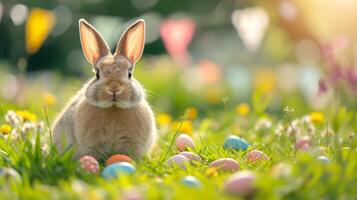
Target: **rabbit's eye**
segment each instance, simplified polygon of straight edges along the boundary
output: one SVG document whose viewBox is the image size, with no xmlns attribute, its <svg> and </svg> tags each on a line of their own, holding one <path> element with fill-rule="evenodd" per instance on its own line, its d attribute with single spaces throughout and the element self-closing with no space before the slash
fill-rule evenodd
<svg viewBox="0 0 357 200">
<path fill-rule="evenodd" d="M 130 80 L 132 76 L 132 72 L 130 71 L 128 71 L 128 77 Z"/>
<path fill-rule="evenodd" d="M 96 73 L 96 78 L 99 79 L 100 78 L 99 73 L 99 69 Z"/>
</svg>

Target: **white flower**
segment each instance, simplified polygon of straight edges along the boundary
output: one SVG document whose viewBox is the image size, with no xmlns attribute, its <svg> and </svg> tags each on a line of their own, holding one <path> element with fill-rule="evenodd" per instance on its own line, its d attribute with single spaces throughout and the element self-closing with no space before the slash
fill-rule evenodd
<svg viewBox="0 0 357 200">
<path fill-rule="evenodd" d="M 277 136 L 282 136 L 284 130 L 284 126 L 280 123 L 279 123 L 274 132 Z"/>
<path fill-rule="evenodd" d="M 265 118 L 264 118 L 262 119 L 261 119 L 257 122 L 255 126 L 255 130 L 262 130 L 271 128 L 272 124 L 273 123 L 269 120 Z"/>
</svg>

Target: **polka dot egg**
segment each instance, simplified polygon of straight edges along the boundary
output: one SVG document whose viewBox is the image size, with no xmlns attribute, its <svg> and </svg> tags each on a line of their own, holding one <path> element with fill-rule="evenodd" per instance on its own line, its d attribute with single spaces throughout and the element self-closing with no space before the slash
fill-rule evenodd
<svg viewBox="0 0 357 200">
<path fill-rule="evenodd" d="M 261 151 L 257 150 L 253 150 L 249 152 L 249 154 L 248 152 L 246 156 L 248 161 L 250 162 L 254 162 L 264 160 L 269 160 L 268 156 Z"/>
<path fill-rule="evenodd" d="M 90 173 L 94 173 L 95 174 L 99 172 L 100 168 L 99 169 L 99 165 L 98 161 L 93 157 L 88 155 L 86 156 L 84 156 L 80 158 L 79 162 L 81 167 L 86 171 Z"/>
<path fill-rule="evenodd" d="M 228 171 L 236 171 L 240 169 L 240 167 L 237 161 L 231 158 L 223 158 L 216 160 L 212 162 L 209 166 L 209 168 L 213 167 L 217 169 L 217 170 Z"/>
<path fill-rule="evenodd" d="M 125 162 L 118 162 L 120 163 L 115 163 L 105 167 L 103 171 L 102 172 L 102 176 L 107 179 L 113 178 L 117 178 L 118 177 L 122 174 L 129 175 L 129 174 L 133 174 L 136 170 L 136 169 L 131 163 Z"/>
<path fill-rule="evenodd" d="M 194 142 L 193 140 L 189 135 L 185 134 L 181 134 L 177 137 L 176 141 L 176 145 L 177 149 L 181 152 L 188 148 L 192 148 L 193 149 L 195 145 L 194 146 Z"/>
<path fill-rule="evenodd" d="M 112 163 L 125 162 L 131 163 L 133 162 L 131 158 L 125 155 L 121 154 L 114 154 L 116 155 L 112 155 L 109 159 L 108 158 L 105 164 L 108 166 L 109 165 L 114 164 Z"/>
<path fill-rule="evenodd" d="M 245 140 L 243 138 L 236 136 L 232 135 L 228 137 L 227 137 L 224 142 L 224 149 L 228 149 L 239 150 L 247 150 L 249 146 L 249 143 Z"/>
</svg>

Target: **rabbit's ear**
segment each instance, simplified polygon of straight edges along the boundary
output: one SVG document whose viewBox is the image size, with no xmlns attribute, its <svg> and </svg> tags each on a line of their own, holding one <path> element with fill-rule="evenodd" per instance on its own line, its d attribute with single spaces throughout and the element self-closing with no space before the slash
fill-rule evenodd
<svg viewBox="0 0 357 200">
<path fill-rule="evenodd" d="M 115 53 L 116 56 L 121 55 L 123 55 L 127 57 L 132 63 L 136 63 L 140 58 L 143 52 L 145 40 L 145 21 L 142 19 L 138 19 L 140 20 L 135 21 L 123 34 L 118 43 Z"/>
<path fill-rule="evenodd" d="M 106 55 L 110 54 L 109 48 L 107 44 L 104 40 L 100 33 L 91 25 L 85 20 L 84 19 L 80 19 L 79 21 L 80 39 L 82 47 L 83 52 L 85 56 L 89 63 L 93 64 L 94 63 L 100 58 Z"/>
</svg>

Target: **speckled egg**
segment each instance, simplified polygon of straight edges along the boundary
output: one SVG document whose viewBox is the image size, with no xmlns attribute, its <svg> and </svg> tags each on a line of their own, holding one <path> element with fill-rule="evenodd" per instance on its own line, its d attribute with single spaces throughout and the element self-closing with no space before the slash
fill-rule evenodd
<svg viewBox="0 0 357 200">
<path fill-rule="evenodd" d="M 193 161 L 201 162 L 202 160 L 202 158 L 198 155 L 192 152 L 184 151 L 182 152 L 181 152 L 177 155 L 182 155 L 186 157 L 188 160 Z"/>
<path fill-rule="evenodd" d="M 224 142 L 224 149 L 242 150 L 247 150 L 248 146 L 249 148 L 249 143 L 245 140 L 243 138 L 236 136 L 232 135 L 228 137 L 227 137 Z"/>
<path fill-rule="evenodd" d="M 330 159 L 325 156 L 319 156 L 318 155 L 317 160 L 324 164 L 327 164 L 331 162 Z"/>
<path fill-rule="evenodd" d="M 256 179 L 256 175 L 251 171 L 242 171 L 236 173 L 232 175 L 224 182 L 223 189 L 226 193 L 233 195 L 236 195 L 244 197 L 250 196 L 254 191 L 254 182 Z"/>
<path fill-rule="evenodd" d="M 181 181 L 182 184 L 190 187 L 201 187 L 201 183 L 196 177 L 192 176 L 186 176 L 182 178 Z"/>
<path fill-rule="evenodd" d="M 90 173 L 94 173 L 95 174 L 99 172 L 100 168 L 99 169 L 99 165 L 98 161 L 93 157 L 88 155 L 86 156 L 84 156 L 80 158 L 79 162 L 81 167 L 86 171 Z"/>
<path fill-rule="evenodd" d="M 177 166 L 183 169 L 186 169 L 186 164 L 190 163 L 189 162 L 189 161 L 185 156 L 181 155 L 177 155 L 173 156 L 167 160 L 167 164 L 170 166 Z"/>
<path fill-rule="evenodd" d="M 12 168 L 1 168 L 0 171 L 0 177 L 4 177 L 4 179 L 8 182 L 12 182 L 12 181 L 16 183 L 21 183 L 22 181 L 21 175 L 14 169 Z"/>
<path fill-rule="evenodd" d="M 122 174 L 126 174 L 126 175 L 134 173 L 136 170 L 136 169 L 131 163 L 125 162 L 118 162 L 120 163 L 116 163 L 106 166 L 102 172 L 102 176 L 107 179 L 113 178 L 117 178 L 118 177 Z"/>
<path fill-rule="evenodd" d="M 309 137 L 303 137 L 305 138 L 298 139 L 296 142 L 296 148 L 300 150 L 306 150 L 310 148 L 311 143 Z"/>
<path fill-rule="evenodd" d="M 114 163 L 123 162 L 127 162 L 131 163 L 133 162 L 131 158 L 126 155 L 122 154 L 114 154 L 116 155 L 112 155 L 110 158 L 109 157 L 105 163 L 106 165 L 110 165 Z"/>
<path fill-rule="evenodd" d="M 257 150 L 253 150 L 249 152 L 248 152 L 246 156 L 248 161 L 250 162 L 254 162 L 264 160 L 269 160 L 269 157 L 261 151 Z"/>
<path fill-rule="evenodd" d="M 228 171 L 236 171 L 240 169 L 240 167 L 237 161 L 231 158 L 221 158 L 212 162 L 209 166 L 209 168 L 212 167 L 217 168 L 217 170 Z"/>
<path fill-rule="evenodd" d="M 176 139 L 176 146 L 179 151 L 183 151 L 188 148 L 192 148 L 193 149 L 195 145 L 194 146 L 194 142 L 193 140 L 189 135 L 185 134 L 180 134 Z"/>
</svg>

